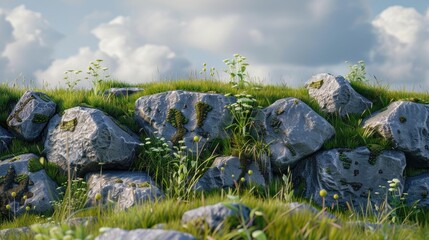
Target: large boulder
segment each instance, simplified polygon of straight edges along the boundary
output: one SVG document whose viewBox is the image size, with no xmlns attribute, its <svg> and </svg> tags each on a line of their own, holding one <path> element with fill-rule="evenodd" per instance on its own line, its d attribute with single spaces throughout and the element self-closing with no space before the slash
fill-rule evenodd
<svg viewBox="0 0 429 240">
<path fill-rule="evenodd" d="M 196 238 L 189 234 L 176 231 L 172 230 L 150 229 L 140 229 L 130 230 L 130 231 L 117 228 L 113 228 L 104 232 L 95 239 L 98 240 L 137 240 L 141 239 L 150 240 L 195 240 Z"/>
<path fill-rule="evenodd" d="M 131 132 L 118 126 L 111 118 L 101 111 L 97 109 L 81 107 L 76 107 L 66 110 L 62 116 L 56 115 L 52 118 L 48 125 L 48 129 L 46 139 L 44 144 L 46 155 L 48 160 L 60 166 L 63 170 L 67 170 L 69 160 L 71 169 L 77 171 L 78 176 L 82 176 L 88 172 L 98 171 L 101 164 L 103 169 L 128 169 L 131 165 L 136 155 L 137 148 L 140 144 L 137 137 Z"/>
<path fill-rule="evenodd" d="M 12 141 L 13 135 L 6 130 L 0 126 L 0 153 L 3 152 L 7 150 L 9 145 Z"/>
<path fill-rule="evenodd" d="M 264 137 L 265 142 L 269 144 L 271 155 L 271 160 L 273 171 L 280 172 L 285 172 L 288 166 L 294 165 L 297 161 L 315 152 L 320 149 L 325 141 L 329 139 L 335 134 L 335 130 L 331 124 L 319 115 L 303 102 L 295 98 L 286 98 L 278 100 L 266 108 L 258 112 L 256 119 L 257 123 L 261 125 L 259 129 L 259 135 Z"/>
<path fill-rule="evenodd" d="M 405 101 L 397 101 L 390 104 L 385 110 L 377 112 L 363 122 L 363 126 L 364 128 L 378 132 L 381 136 L 393 142 L 394 147 L 406 153 L 409 166 L 420 167 L 429 167 L 429 105 Z"/>
<path fill-rule="evenodd" d="M 308 90 L 310 96 L 316 100 L 322 110 L 329 113 L 338 113 L 341 117 L 351 113 L 362 114 L 366 110 L 372 107 L 372 103 L 367 99 L 355 91 L 347 80 L 346 80 L 341 76 L 334 76 L 328 73 L 323 73 L 312 76 L 305 85 Z"/>
<path fill-rule="evenodd" d="M 302 161 L 293 171 L 294 185 L 305 197 L 310 198 L 318 204 L 322 205 L 322 199 L 319 193 L 321 189 L 325 189 L 328 194 L 325 199 L 327 207 L 337 203 L 332 196 L 337 193 L 339 197 L 338 202 L 341 207 L 345 207 L 347 202 L 359 210 L 367 206 L 368 196 L 370 196 L 371 203 L 379 205 L 385 199 L 389 186 L 388 182 L 395 178 L 399 180 L 398 189 L 402 193 L 404 180 L 403 174 L 406 164 L 405 156 L 403 152 L 391 150 L 374 150 L 370 151 L 367 147 L 360 147 L 352 150 L 346 149 L 335 149 L 324 151 Z"/>
<path fill-rule="evenodd" d="M 100 201 L 104 204 L 111 202 L 116 203 L 119 209 L 128 209 L 128 208 L 146 201 L 155 200 L 162 197 L 163 195 L 152 180 L 146 173 L 140 172 L 114 171 L 102 172 L 102 176 L 98 173 L 91 173 L 87 174 L 86 179 L 88 186 L 88 192 L 87 194 L 88 198 L 87 207 L 96 206 L 97 204 L 95 197 L 98 192 L 102 195 Z"/>
<path fill-rule="evenodd" d="M 404 192 L 407 193 L 405 200 L 408 205 L 412 205 L 416 203 L 420 207 L 429 208 L 429 173 L 425 173 L 416 176 L 410 177 L 407 178 L 405 182 Z"/>
<path fill-rule="evenodd" d="M 246 206 L 242 204 L 237 203 L 227 204 L 221 203 L 213 205 L 205 206 L 190 210 L 184 213 L 181 220 L 182 224 L 189 225 L 193 226 L 197 228 L 204 229 L 207 227 L 212 230 L 218 229 L 222 227 L 225 221 L 233 219 L 238 222 L 242 224 L 247 224 L 250 219 L 250 209 Z M 243 223 L 240 221 L 244 221 Z"/>
<path fill-rule="evenodd" d="M 56 108 L 56 104 L 45 94 L 40 92 L 26 91 L 20 99 L 10 114 L 7 119 L 7 124 L 12 131 L 20 137 L 28 141 L 32 141 L 38 138 L 42 132 L 44 128 L 50 119 L 54 115 Z"/>
<path fill-rule="evenodd" d="M 230 156 L 224 157 L 219 157 L 215 159 L 212 165 L 204 174 L 198 181 L 196 185 L 196 189 L 199 190 L 209 191 L 213 189 L 230 188 L 234 188 L 236 183 L 242 184 L 244 183 L 240 183 L 240 178 L 243 177 L 245 178 L 245 183 L 250 184 L 262 186 L 266 186 L 266 182 L 263 173 L 265 171 L 270 172 L 272 169 L 260 169 L 260 165 L 259 165 L 254 161 L 246 162 L 247 167 L 244 170 L 240 160 L 238 157 Z M 249 176 L 249 169 L 251 173 Z"/>
<path fill-rule="evenodd" d="M 156 137 L 163 137 L 174 144 L 183 139 L 188 149 L 196 153 L 196 145 L 193 139 L 195 135 L 200 137 L 199 147 L 204 146 L 208 141 L 216 139 L 223 139 L 228 137 L 224 128 L 232 123 L 232 117 L 226 106 L 234 101 L 234 97 L 225 97 L 224 95 L 182 91 L 170 91 L 167 92 L 141 97 L 135 102 L 135 112 L 136 120 L 146 133 L 151 135 L 156 134 Z"/>
<path fill-rule="evenodd" d="M 26 212 L 26 207 L 29 206 L 31 212 L 41 213 L 53 210 L 52 201 L 58 200 L 58 195 L 56 191 L 57 185 L 54 181 L 53 182 L 42 168 L 39 162 L 39 157 L 33 154 L 23 154 L 0 162 L 0 211 L 3 216 L 14 215 L 14 213 L 17 215 Z M 5 209 L 7 204 L 11 206 L 10 210 Z M 15 192 L 16 196 L 12 198 L 12 192 Z"/>
</svg>

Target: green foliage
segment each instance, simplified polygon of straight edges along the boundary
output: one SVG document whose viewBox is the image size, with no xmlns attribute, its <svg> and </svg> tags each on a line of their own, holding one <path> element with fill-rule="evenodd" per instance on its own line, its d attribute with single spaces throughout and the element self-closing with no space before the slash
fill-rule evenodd
<svg viewBox="0 0 429 240">
<path fill-rule="evenodd" d="M 366 78 L 366 69 L 365 62 L 363 61 L 358 61 L 358 63 L 353 65 L 350 65 L 349 63 L 349 73 L 347 74 L 345 78 L 351 82 L 365 82 L 369 81 Z"/>
<path fill-rule="evenodd" d="M 177 109 L 173 108 L 169 110 L 166 120 L 169 123 L 175 128 L 176 128 L 176 133 L 172 137 L 171 141 L 175 144 L 176 144 L 181 140 L 182 140 L 186 132 L 186 130 L 184 126 L 188 121 L 181 111 Z"/>
<path fill-rule="evenodd" d="M 86 234 L 84 230 L 84 226 L 71 227 L 66 224 L 57 225 L 53 224 L 35 224 L 31 226 L 31 230 L 36 233 L 34 237 L 35 240 L 61 240 L 65 239 L 82 240 L 91 240 L 95 238 L 91 235 Z"/>
<path fill-rule="evenodd" d="M 227 65 L 228 69 L 224 71 L 229 75 L 230 79 L 230 84 L 232 84 L 234 89 L 235 88 L 240 89 L 244 89 L 246 86 L 250 84 L 246 79 L 247 75 L 246 70 L 248 65 L 250 65 L 246 62 L 246 58 L 242 56 L 239 54 L 234 54 L 232 59 L 225 59 L 223 62 Z"/>
<path fill-rule="evenodd" d="M 204 75 L 204 79 L 207 80 L 207 64 L 205 63 L 203 63 L 203 66 L 201 72 L 200 70 L 200 75 Z M 215 68 L 213 67 L 212 66 L 209 70 L 209 74 L 211 78 L 214 78 L 215 72 Z"/>
<path fill-rule="evenodd" d="M 40 163 L 39 158 L 31 158 L 28 162 L 28 171 L 32 172 L 36 172 L 43 169 L 44 168 L 42 164 Z"/>
<path fill-rule="evenodd" d="M 53 217 L 57 220 L 61 222 L 65 220 L 70 218 L 73 214 L 75 212 L 83 209 L 86 203 L 87 195 L 87 184 L 81 177 L 76 179 L 71 179 L 71 185 L 66 181 L 56 190 L 59 190 L 60 199 L 53 203 L 55 210 Z"/>
</svg>

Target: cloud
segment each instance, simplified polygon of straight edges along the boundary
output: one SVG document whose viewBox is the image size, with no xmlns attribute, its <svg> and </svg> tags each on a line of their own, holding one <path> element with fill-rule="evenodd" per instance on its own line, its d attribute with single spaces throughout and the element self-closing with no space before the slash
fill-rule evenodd
<svg viewBox="0 0 429 240">
<path fill-rule="evenodd" d="M 429 87 L 429 71 L 427 67 L 429 63 L 428 54 L 429 56 L 429 12 L 425 15 L 420 14 L 413 8 L 407 8 L 400 6 L 393 6 L 386 9 L 376 17 L 372 23 L 378 35 L 378 43 L 371 53 L 372 58 L 372 62 L 371 66 L 375 75 L 382 76 L 386 83 L 393 87 L 401 87 L 405 86 L 409 88 L 425 87 Z M 410 86 L 412 82 L 414 86 Z"/>
<path fill-rule="evenodd" d="M 135 30 L 135 24 L 130 17 L 118 16 L 110 21 L 100 25 L 91 31 L 98 40 L 98 47 L 95 51 L 88 48 L 81 48 L 77 54 L 64 59 L 57 59 L 45 70 L 39 70 L 36 75 L 39 82 L 49 82 L 53 79 L 62 79 L 65 71 L 71 68 L 75 70 L 86 69 L 90 61 L 97 59 L 104 59 L 103 65 L 108 67 L 112 77 L 128 83 L 139 83 L 151 81 L 158 78 L 177 77 L 175 76 L 184 77 L 189 74 L 189 61 L 184 58 L 177 55 L 170 47 L 163 45 L 143 43 L 140 35 Z M 87 81 L 79 85 L 86 87 L 90 86 Z M 61 82 L 59 86 L 64 86 L 65 82 Z"/>
<path fill-rule="evenodd" d="M 6 64 L 6 68 L 3 74 L 2 78 L 8 80 L 16 78 L 20 74 L 27 78 L 33 77 L 33 72 L 40 68 L 48 66 L 52 59 L 55 44 L 63 37 L 58 32 L 51 28 L 48 22 L 38 13 L 27 9 L 23 4 L 9 11 L 2 10 L 3 14 L 0 14 L 0 24 L 6 28 L 0 28 L 1 36 L 0 47 L 2 62 Z"/>
</svg>

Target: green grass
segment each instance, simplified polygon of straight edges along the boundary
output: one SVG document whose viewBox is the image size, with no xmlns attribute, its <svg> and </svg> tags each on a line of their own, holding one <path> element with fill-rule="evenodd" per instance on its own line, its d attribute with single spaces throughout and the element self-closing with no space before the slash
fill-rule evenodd
<svg viewBox="0 0 429 240">
<path fill-rule="evenodd" d="M 353 211 L 336 212 L 339 222 L 321 218 L 315 214 L 299 214 L 291 215 L 284 199 L 280 197 L 282 183 L 275 181 L 265 189 L 252 191 L 242 190 L 240 196 L 242 202 L 252 208 L 256 208 L 264 214 L 255 221 L 255 229 L 263 230 L 269 239 L 305 239 L 425 239 L 429 231 L 427 212 L 423 211 L 399 225 L 393 228 L 386 226 L 374 231 L 364 230 L 360 227 L 345 225 L 347 221 L 368 219 L 377 222 L 377 217 Z M 265 85 L 259 90 L 250 88 L 245 92 L 254 96 L 260 106 L 265 107 L 282 98 L 291 97 L 299 98 L 332 124 L 337 134 L 323 145 L 323 149 L 342 148 L 354 148 L 360 146 L 370 146 L 377 149 L 391 149 L 391 144 L 378 136 L 361 128 L 361 122 L 371 113 L 381 110 L 394 100 L 408 100 L 425 103 L 429 101 L 429 94 L 404 91 L 392 91 L 384 87 L 355 82 L 351 85 L 360 93 L 374 103 L 373 108 L 361 115 L 356 114 L 344 117 L 333 114 L 322 113 L 315 101 L 310 98 L 306 89 Z M 237 94 L 241 92 L 226 83 L 212 80 L 180 80 L 131 85 L 115 81 L 102 82 L 101 91 L 111 87 L 142 87 L 144 91 L 132 95 L 119 97 L 95 95 L 91 90 L 75 90 L 71 92 L 64 89 L 41 90 L 57 103 L 57 113 L 61 114 L 65 110 L 72 107 L 83 106 L 98 108 L 111 116 L 120 124 L 140 135 L 142 140 L 148 137 L 140 131 L 134 119 L 134 104 L 139 97 L 173 90 L 193 91 L 226 94 L 226 93 Z M 104 211 L 100 216 L 98 209 L 91 209 L 79 212 L 75 216 L 98 216 L 98 221 L 83 230 L 86 234 L 98 235 L 99 227 L 118 227 L 126 229 L 149 228 L 159 223 L 165 223 L 167 228 L 191 233 L 201 239 L 212 237 L 216 239 L 228 239 L 238 230 L 234 228 L 227 231 L 210 232 L 197 230 L 193 228 L 184 228 L 180 222 L 180 218 L 185 211 L 201 206 L 227 201 L 225 191 L 216 191 L 205 196 L 198 196 L 187 201 L 178 201 L 174 199 L 167 199 L 134 207 L 126 212 Z M 6 119 L 16 103 L 25 90 L 0 85 L 0 125 L 6 128 Z M 43 156 L 43 141 L 29 143 L 14 138 L 9 150 L 0 154 L 1 159 L 31 152 Z M 170 173 L 164 171 L 160 172 L 158 167 L 167 166 L 162 162 L 154 163 L 144 162 L 147 154 L 141 153 L 135 167 L 149 172 L 155 180 L 161 184 Z M 0 229 L 17 227 L 46 222 L 51 214 L 45 216 L 23 215 L 12 221 L 0 222 Z M 65 182 L 67 177 L 49 162 L 45 167 L 57 182 Z M 220 141 L 221 146 L 216 153 L 228 155 L 234 152 L 229 142 Z M 295 200 L 302 202 L 306 200 L 295 197 Z M 21 239 L 32 239 L 29 235 Z M 161 170 L 171 169 L 167 167 Z M 405 174 L 411 174 L 411 170 Z"/>
</svg>

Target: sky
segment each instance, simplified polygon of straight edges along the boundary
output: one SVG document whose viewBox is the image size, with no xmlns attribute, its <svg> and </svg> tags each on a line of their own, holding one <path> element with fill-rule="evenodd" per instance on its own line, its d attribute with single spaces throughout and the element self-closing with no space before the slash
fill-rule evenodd
<svg viewBox="0 0 429 240">
<path fill-rule="evenodd" d="M 199 74 L 203 63 L 216 68 L 219 78 L 226 79 L 224 59 L 231 58 L 236 52 L 247 58 L 249 75 L 254 81 L 270 84 L 284 84 L 294 87 L 300 87 L 315 74 L 326 72 L 336 75 L 345 75 L 348 71 L 348 65 L 363 60 L 370 80 L 393 88 L 427 92 L 429 88 L 429 1 L 415 0 L 400 1 L 396 0 L 303 0 L 299 1 L 285 0 L 126 0 L 117 1 L 107 0 L 0 0 L 0 83 L 29 82 L 38 86 L 65 87 L 64 75 L 65 70 L 86 70 L 90 62 L 96 59 L 103 59 L 103 64 L 114 79 L 133 84 L 171 79 L 205 78 Z M 79 87 L 91 87 L 91 82 L 82 80 Z"/>
</svg>

